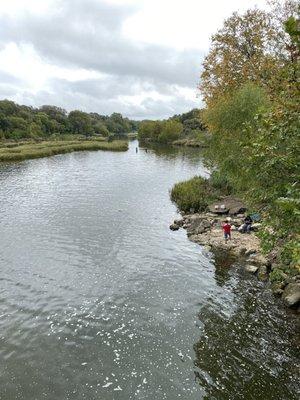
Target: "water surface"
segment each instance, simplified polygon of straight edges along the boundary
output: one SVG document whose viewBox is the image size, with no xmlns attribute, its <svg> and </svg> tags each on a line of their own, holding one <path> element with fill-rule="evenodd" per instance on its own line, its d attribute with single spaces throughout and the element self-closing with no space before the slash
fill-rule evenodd
<svg viewBox="0 0 300 400">
<path fill-rule="evenodd" d="M 168 192 L 174 183 L 198 174 L 206 175 L 199 150 L 155 148 L 136 152 L 137 142 L 133 140 L 127 153 L 99 152 L 82 152 L 0 166 L 1 243 L 0 248 L 0 400 L 133 399 L 296 399 L 298 378 L 294 314 L 287 314 L 279 303 L 274 302 L 268 288 L 251 277 L 244 276 L 239 265 L 228 266 L 224 260 L 215 262 L 201 247 L 188 241 L 184 231 L 171 232 L 168 227 L 177 214 Z"/>
</svg>

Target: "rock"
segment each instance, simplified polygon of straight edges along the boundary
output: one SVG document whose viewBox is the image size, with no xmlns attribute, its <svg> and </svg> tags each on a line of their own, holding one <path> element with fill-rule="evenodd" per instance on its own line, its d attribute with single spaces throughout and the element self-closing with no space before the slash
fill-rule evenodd
<svg viewBox="0 0 300 400">
<path fill-rule="evenodd" d="M 284 290 L 282 296 L 284 303 L 289 307 L 296 307 L 300 302 L 300 283 L 289 283 Z"/>
<path fill-rule="evenodd" d="M 284 291 L 284 287 L 286 286 L 285 282 L 276 282 L 272 284 L 272 290 L 273 294 L 277 296 L 281 296 Z"/>
<path fill-rule="evenodd" d="M 170 229 L 173 231 L 175 231 L 179 230 L 180 227 L 176 224 L 174 223 L 170 225 Z"/>
<path fill-rule="evenodd" d="M 241 247 L 239 253 L 241 255 L 245 255 L 245 254 L 247 250 L 247 248 L 243 247 Z"/>
<path fill-rule="evenodd" d="M 273 286 L 275 287 L 272 287 L 272 291 L 275 296 L 279 296 L 279 297 L 283 294 L 284 290 L 277 286 Z"/>
<path fill-rule="evenodd" d="M 240 199 L 229 196 L 228 196 L 224 198 L 223 201 L 228 209 L 229 209 L 229 214 L 234 215 L 240 214 L 244 214 L 244 213 L 246 210 L 247 209 L 245 205 Z"/>
<path fill-rule="evenodd" d="M 211 252 L 212 248 L 210 245 L 204 245 L 203 248 L 204 251 L 208 253 L 209 252 Z"/>
<path fill-rule="evenodd" d="M 251 225 L 251 229 L 256 232 L 259 231 L 262 225 L 261 223 L 254 223 Z"/>
<path fill-rule="evenodd" d="M 262 281 L 266 281 L 268 278 L 267 267 L 264 265 L 263 265 L 259 267 L 258 275 L 258 279 Z"/>
<path fill-rule="evenodd" d="M 180 226 L 178 227 L 182 227 L 184 223 L 184 220 L 182 219 L 178 220 L 174 220 L 174 224 Z"/>
<path fill-rule="evenodd" d="M 245 252 L 245 256 L 249 256 L 255 254 L 256 252 L 256 250 L 254 249 L 249 249 Z"/>
<path fill-rule="evenodd" d="M 250 254 L 251 260 L 251 262 L 256 263 L 254 264 L 261 265 L 270 266 L 270 264 L 266 257 L 265 258 L 262 254 L 256 253 L 251 255 Z"/>
<path fill-rule="evenodd" d="M 211 213 L 220 214 L 227 214 L 229 210 L 230 209 L 226 208 L 225 204 L 216 202 L 208 206 L 208 208 Z"/>
<path fill-rule="evenodd" d="M 188 230 L 190 235 L 195 234 L 201 234 L 210 229 L 211 225 L 209 221 L 201 218 L 197 218 L 199 219 L 194 219 L 191 223 L 191 224 Z"/>
<path fill-rule="evenodd" d="M 254 274 L 258 271 L 258 267 L 254 265 L 246 265 L 245 270 L 250 273 Z"/>
</svg>

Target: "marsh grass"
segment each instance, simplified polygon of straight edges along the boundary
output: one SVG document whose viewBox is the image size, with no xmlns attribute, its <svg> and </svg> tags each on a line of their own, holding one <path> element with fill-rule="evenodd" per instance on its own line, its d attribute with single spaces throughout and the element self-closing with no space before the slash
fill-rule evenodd
<svg viewBox="0 0 300 400">
<path fill-rule="evenodd" d="M 30 142 L 20 143 L 15 146 L 6 146 L 0 147 L 0 161 L 5 162 L 16 161 L 53 156 L 54 155 L 68 153 L 78 151 L 95 151 L 99 150 L 108 151 L 125 151 L 129 148 L 127 142 L 123 141 L 117 141 L 109 142 L 103 141 L 103 139 L 98 138 L 90 140 L 48 141 L 38 143 Z"/>
</svg>

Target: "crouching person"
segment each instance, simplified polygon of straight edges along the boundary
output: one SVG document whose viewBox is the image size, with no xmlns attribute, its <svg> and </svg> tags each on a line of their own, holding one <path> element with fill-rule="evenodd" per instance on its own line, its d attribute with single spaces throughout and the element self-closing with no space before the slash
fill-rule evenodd
<svg viewBox="0 0 300 400">
<path fill-rule="evenodd" d="M 252 219 L 250 216 L 247 216 L 244 220 L 244 222 L 239 229 L 240 232 L 243 233 L 250 233 L 252 225 L 253 220 Z"/>
</svg>

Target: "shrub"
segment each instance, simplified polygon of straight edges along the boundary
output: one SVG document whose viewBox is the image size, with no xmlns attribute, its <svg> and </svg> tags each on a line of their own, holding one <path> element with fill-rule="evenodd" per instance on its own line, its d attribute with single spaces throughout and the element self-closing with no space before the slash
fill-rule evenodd
<svg viewBox="0 0 300 400">
<path fill-rule="evenodd" d="M 213 189 L 208 180 L 199 176 L 197 176 L 187 181 L 175 184 L 171 191 L 171 198 L 177 205 L 179 209 L 183 211 L 188 212 L 192 209 L 196 212 L 203 211 L 207 208 L 208 204 L 213 201 L 217 198 L 217 193 Z"/>
</svg>

